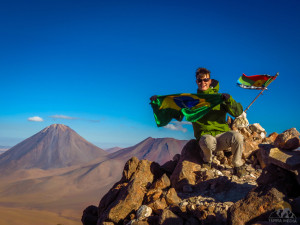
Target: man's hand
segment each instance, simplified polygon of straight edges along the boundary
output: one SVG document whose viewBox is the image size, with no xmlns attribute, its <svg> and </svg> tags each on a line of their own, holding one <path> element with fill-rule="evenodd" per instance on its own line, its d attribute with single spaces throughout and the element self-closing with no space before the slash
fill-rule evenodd
<svg viewBox="0 0 300 225">
<path fill-rule="evenodd" d="M 150 100 L 151 102 L 157 100 L 157 95 L 154 95 L 150 97 Z"/>
<path fill-rule="evenodd" d="M 224 93 L 221 95 L 223 100 L 227 101 L 230 97 L 230 95 L 226 93 Z"/>
</svg>

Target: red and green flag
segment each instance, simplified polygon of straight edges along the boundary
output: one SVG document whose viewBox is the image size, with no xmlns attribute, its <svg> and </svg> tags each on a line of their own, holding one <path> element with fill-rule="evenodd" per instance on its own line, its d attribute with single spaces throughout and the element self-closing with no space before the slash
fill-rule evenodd
<svg viewBox="0 0 300 225">
<path fill-rule="evenodd" d="M 244 74 L 238 79 L 237 83 L 240 87 L 248 89 L 255 89 L 262 90 L 244 111 L 245 113 L 256 100 L 264 91 L 269 84 L 276 79 L 276 78 L 279 74 L 279 71 L 275 76 L 271 76 L 266 74 L 264 75 L 256 75 L 248 76 Z"/>
<path fill-rule="evenodd" d="M 175 94 L 171 95 L 157 96 L 157 99 L 150 103 L 152 107 L 156 123 L 159 128 L 166 125 L 173 119 L 180 121 L 185 117 L 186 120 L 190 122 L 195 122 L 201 118 L 206 114 L 214 107 L 219 104 L 223 102 L 221 94 Z"/>
<path fill-rule="evenodd" d="M 248 89 L 263 89 L 269 85 L 274 79 L 275 81 L 276 76 L 271 76 L 266 74 L 264 75 L 254 75 L 248 76 L 244 74 L 238 79 L 237 83 L 240 87 Z"/>
</svg>

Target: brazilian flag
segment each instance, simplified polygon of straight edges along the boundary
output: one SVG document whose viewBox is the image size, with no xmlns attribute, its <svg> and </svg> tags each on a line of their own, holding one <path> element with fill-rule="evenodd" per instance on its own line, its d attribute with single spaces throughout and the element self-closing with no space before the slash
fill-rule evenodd
<svg viewBox="0 0 300 225">
<path fill-rule="evenodd" d="M 221 94 L 175 94 L 171 95 L 157 96 L 157 99 L 150 103 L 152 107 L 156 123 L 159 128 L 166 125 L 173 119 L 180 121 L 185 117 L 187 121 L 195 122 L 201 118 L 213 108 L 223 102 Z"/>
</svg>

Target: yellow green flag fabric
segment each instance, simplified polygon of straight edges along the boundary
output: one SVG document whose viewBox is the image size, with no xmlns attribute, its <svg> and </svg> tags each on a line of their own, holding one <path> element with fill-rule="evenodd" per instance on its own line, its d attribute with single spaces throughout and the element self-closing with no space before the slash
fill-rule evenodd
<svg viewBox="0 0 300 225">
<path fill-rule="evenodd" d="M 185 117 L 187 121 L 194 122 L 200 119 L 214 107 L 219 104 L 223 102 L 221 94 L 175 94 L 171 95 L 157 96 L 157 99 L 150 103 L 152 107 L 156 123 L 159 128 L 166 125 L 173 119 L 180 121 Z"/>
</svg>

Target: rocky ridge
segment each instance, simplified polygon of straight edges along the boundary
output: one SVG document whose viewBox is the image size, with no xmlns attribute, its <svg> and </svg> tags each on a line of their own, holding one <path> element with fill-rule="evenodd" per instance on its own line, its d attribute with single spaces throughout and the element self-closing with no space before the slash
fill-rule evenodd
<svg viewBox="0 0 300 225">
<path fill-rule="evenodd" d="M 212 169 L 202 168 L 201 150 L 195 140 L 189 141 L 183 148 L 181 154 L 174 155 L 173 160 L 167 162 L 161 166 L 157 163 L 146 160 L 140 160 L 134 156 L 125 165 L 121 180 L 115 184 L 101 200 L 98 207 L 90 206 L 84 210 L 82 221 L 84 225 L 95 224 L 99 225 L 130 224 L 146 225 L 156 224 L 171 225 L 180 224 L 184 225 L 209 224 L 275 224 L 280 220 L 282 224 L 291 223 L 295 224 L 300 222 L 300 164 L 299 133 L 294 127 L 280 134 L 273 133 L 266 137 L 266 132 L 258 123 L 239 127 L 231 122 L 232 129 L 240 132 L 245 138 L 245 149 L 243 157 L 247 171 L 247 175 L 241 178 L 233 175 L 230 151 L 218 152 L 213 158 Z"/>
</svg>

